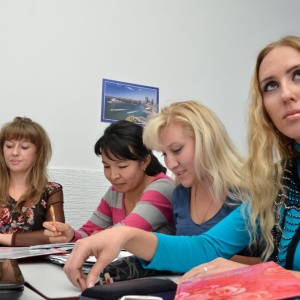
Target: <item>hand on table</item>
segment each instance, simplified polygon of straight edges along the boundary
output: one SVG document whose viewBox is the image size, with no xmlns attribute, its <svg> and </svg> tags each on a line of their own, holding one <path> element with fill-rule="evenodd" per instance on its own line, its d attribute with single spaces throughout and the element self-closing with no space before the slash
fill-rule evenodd
<svg viewBox="0 0 300 300">
<path fill-rule="evenodd" d="M 248 266 L 246 265 L 228 260 L 223 258 L 217 258 L 207 263 L 205 263 L 193 268 L 178 279 L 178 283 L 182 281 L 183 280 L 195 278 L 209 275 L 227 271 L 244 267 Z"/>
</svg>

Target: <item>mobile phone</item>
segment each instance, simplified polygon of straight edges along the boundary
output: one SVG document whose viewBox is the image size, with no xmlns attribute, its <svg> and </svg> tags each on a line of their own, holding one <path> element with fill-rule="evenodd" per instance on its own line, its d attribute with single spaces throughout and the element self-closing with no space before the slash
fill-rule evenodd
<svg viewBox="0 0 300 300">
<path fill-rule="evenodd" d="M 10 300 L 14 300 L 19 298 L 22 294 L 24 289 L 24 285 L 25 281 L 21 271 L 18 264 L 16 260 L 12 259 L 3 259 L 5 260 L 0 260 L 0 299 L 3 300 L 9 299 Z"/>
<path fill-rule="evenodd" d="M 147 296 L 139 295 L 141 296 L 137 295 L 126 295 L 128 296 L 123 296 L 123 297 L 119 299 L 122 300 L 163 300 L 163 298 L 154 296 Z"/>
</svg>

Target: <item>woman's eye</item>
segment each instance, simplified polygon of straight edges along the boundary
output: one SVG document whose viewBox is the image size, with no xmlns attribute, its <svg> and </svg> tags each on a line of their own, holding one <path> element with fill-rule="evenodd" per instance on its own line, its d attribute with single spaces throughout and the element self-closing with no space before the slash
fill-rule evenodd
<svg viewBox="0 0 300 300">
<path fill-rule="evenodd" d="M 263 90 L 264 92 L 268 92 L 273 90 L 278 87 L 278 84 L 276 82 L 272 81 L 270 82 L 269 82 L 264 86 Z"/>
<path fill-rule="evenodd" d="M 179 153 L 183 147 L 179 147 L 181 148 L 174 149 L 173 152 L 175 153 Z"/>
<path fill-rule="evenodd" d="M 127 166 L 119 166 L 119 168 L 124 169 L 122 168 L 127 168 Z"/>
<path fill-rule="evenodd" d="M 11 149 L 13 146 L 9 144 L 6 144 L 5 147 L 9 149 Z"/>
<path fill-rule="evenodd" d="M 29 149 L 29 146 L 21 146 L 22 149 L 25 150 Z"/>
<path fill-rule="evenodd" d="M 294 73 L 294 79 L 298 80 L 299 78 L 300 80 L 300 70 L 296 70 Z"/>
</svg>

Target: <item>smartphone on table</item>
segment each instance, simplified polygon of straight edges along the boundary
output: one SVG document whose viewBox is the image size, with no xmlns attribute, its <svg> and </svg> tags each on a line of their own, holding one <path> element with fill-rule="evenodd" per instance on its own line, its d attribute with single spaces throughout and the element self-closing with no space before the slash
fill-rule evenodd
<svg viewBox="0 0 300 300">
<path fill-rule="evenodd" d="M 0 261 L 0 299 L 3 300 L 9 299 L 10 300 L 15 300 L 20 298 L 23 293 L 25 280 L 20 269 L 17 261 L 13 259 L 3 259 L 1 260 Z"/>
</svg>

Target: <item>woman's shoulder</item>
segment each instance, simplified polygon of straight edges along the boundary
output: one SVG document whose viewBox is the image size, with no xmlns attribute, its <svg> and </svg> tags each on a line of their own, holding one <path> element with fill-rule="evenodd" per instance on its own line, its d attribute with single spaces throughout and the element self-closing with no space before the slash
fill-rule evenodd
<svg viewBox="0 0 300 300">
<path fill-rule="evenodd" d="M 154 176 L 153 177 L 152 183 L 153 182 L 160 180 L 167 180 L 173 183 L 174 185 L 175 183 L 175 182 L 171 177 L 166 174 L 162 172 L 159 173 Z"/>
<path fill-rule="evenodd" d="M 46 186 L 46 192 L 48 195 L 52 194 L 57 191 L 62 190 L 62 185 L 58 184 L 60 183 L 52 182 L 48 182 Z"/>
</svg>

